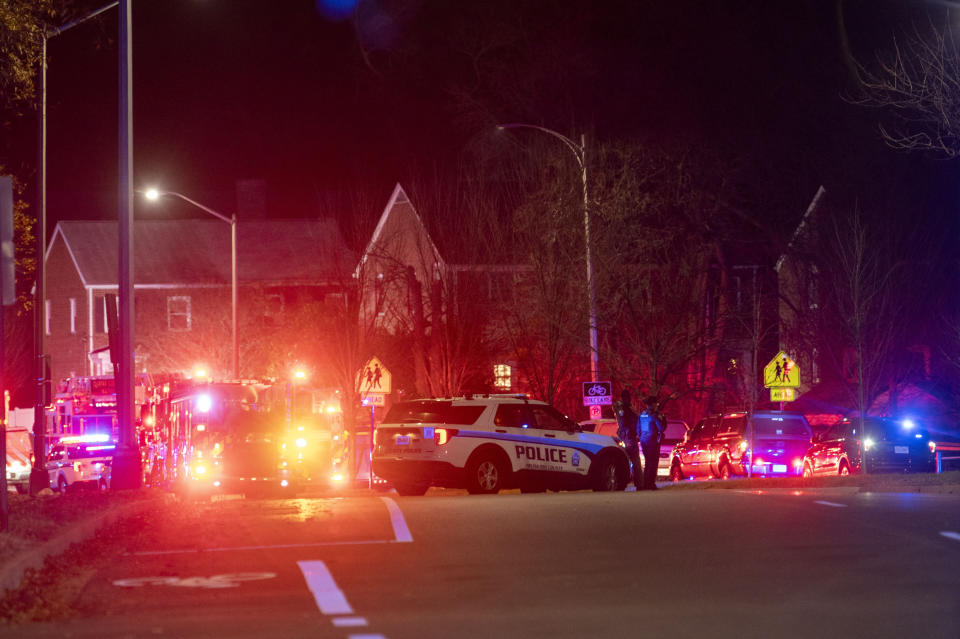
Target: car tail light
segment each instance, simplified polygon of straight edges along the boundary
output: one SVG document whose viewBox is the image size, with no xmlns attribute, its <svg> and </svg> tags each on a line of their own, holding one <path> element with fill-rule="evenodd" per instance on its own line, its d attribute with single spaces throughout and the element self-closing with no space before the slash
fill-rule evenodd
<svg viewBox="0 0 960 639">
<path fill-rule="evenodd" d="M 435 445 L 440 446 L 444 445 L 450 441 L 458 432 L 458 429 L 436 428 L 434 431 L 434 441 Z"/>
<path fill-rule="evenodd" d="M 81 471 L 82 463 L 78 461 L 75 461 L 73 465 L 74 469 L 74 471 L 78 473 Z"/>
<path fill-rule="evenodd" d="M 936 452 L 936 445 L 935 441 L 931 440 L 928 441 L 928 446 L 930 450 L 931 454 Z"/>
</svg>

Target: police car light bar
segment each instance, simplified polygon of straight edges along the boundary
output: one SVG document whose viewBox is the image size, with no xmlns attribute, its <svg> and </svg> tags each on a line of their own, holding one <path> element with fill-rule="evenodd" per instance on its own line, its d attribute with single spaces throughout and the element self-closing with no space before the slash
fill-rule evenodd
<svg viewBox="0 0 960 639">
<path fill-rule="evenodd" d="M 60 443 L 101 443 L 110 441 L 110 435 L 106 434 L 87 434 L 89 435 L 75 436 L 67 436 L 60 439 Z"/>
</svg>

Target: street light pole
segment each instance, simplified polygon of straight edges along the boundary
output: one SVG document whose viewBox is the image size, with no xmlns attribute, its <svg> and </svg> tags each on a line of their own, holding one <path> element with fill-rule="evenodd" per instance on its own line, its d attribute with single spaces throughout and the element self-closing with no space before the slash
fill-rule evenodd
<svg viewBox="0 0 960 639">
<path fill-rule="evenodd" d="M 85 22 L 118 5 L 118 2 L 112 2 L 83 17 L 44 32 L 42 36 L 39 74 L 38 130 L 37 205 L 36 251 L 37 255 L 35 292 L 34 299 L 34 344 L 36 363 L 36 397 L 34 415 L 34 462 L 29 483 L 30 495 L 49 486 L 49 477 L 45 465 L 45 441 L 44 420 L 46 377 L 46 360 L 44 351 L 46 278 L 45 271 L 46 229 L 46 137 L 47 49 L 49 40 Z"/>
<path fill-rule="evenodd" d="M 581 133 L 580 146 L 566 136 L 548 128 L 536 125 L 517 123 L 498 124 L 497 129 L 522 128 L 528 128 L 535 129 L 548 134 L 560 140 L 571 150 L 580 166 L 582 182 L 586 254 L 586 263 L 589 310 L 589 336 L 591 355 L 590 369 L 592 382 L 598 382 L 599 364 L 596 300 L 593 271 L 592 245 L 590 232 L 591 224 L 588 190 L 588 181 L 586 155 L 585 135 Z"/>
<path fill-rule="evenodd" d="M 240 379 L 239 364 L 238 317 L 238 290 L 237 267 L 237 221 L 235 213 L 228 217 L 180 193 L 171 191 L 161 191 L 152 188 L 143 191 L 146 198 L 153 201 L 165 196 L 172 196 L 180 199 L 231 225 L 231 260 L 232 338 L 232 373 L 234 379 Z"/>
</svg>

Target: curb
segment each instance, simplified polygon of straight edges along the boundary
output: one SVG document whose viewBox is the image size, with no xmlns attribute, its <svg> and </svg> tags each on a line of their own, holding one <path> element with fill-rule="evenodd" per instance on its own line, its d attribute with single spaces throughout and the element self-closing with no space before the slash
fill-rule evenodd
<svg viewBox="0 0 960 639">
<path fill-rule="evenodd" d="M 126 517 L 133 516 L 146 509 L 152 504 L 148 501 L 127 504 L 81 521 L 71 525 L 68 530 L 36 547 L 25 551 L 12 560 L 0 567 L 0 596 L 19 587 L 27 570 L 41 568 L 47 558 L 64 552 L 70 545 L 89 539 L 100 529 Z"/>
</svg>

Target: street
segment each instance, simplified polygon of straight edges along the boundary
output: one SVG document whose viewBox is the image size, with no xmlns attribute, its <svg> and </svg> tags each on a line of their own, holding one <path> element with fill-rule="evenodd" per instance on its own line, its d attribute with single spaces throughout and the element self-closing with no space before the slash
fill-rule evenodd
<svg viewBox="0 0 960 639">
<path fill-rule="evenodd" d="M 137 530 L 83 571 L 62 570 L 65 577 L 76 581 L 49 621 L 0 627 L 2 637 L 125 637 L 129 636 L 409 638 L 420 637 L 696 637 L 956 637 L 960 633 L 960 494 L 857 493 L 843 488 L 815 491 L 662 490 L 656 493 L 578 493 L 470 496 L 460 491 L 432 491 L 422 498 L 365 495 L 274 500 L 226 500 L 202 504 L 173 503 L 137 525 Z"/>
</svg>

